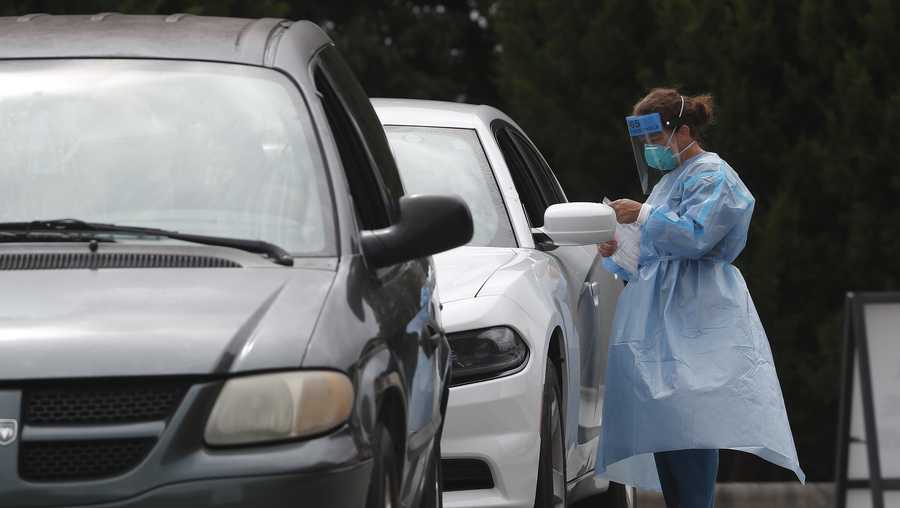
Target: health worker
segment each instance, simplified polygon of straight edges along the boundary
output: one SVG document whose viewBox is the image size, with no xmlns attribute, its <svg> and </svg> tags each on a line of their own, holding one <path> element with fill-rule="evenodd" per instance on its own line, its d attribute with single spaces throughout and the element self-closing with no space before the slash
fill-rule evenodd
<svg viewBox="0 0 900 508">
<path fill-rule="evenodd" d="M 745 247 L 755 200 L 734 169 L 715 153 L 705 151 L 698 141 L 700 132 L 713 118 L 713 102 L 710 96 L 687 97 L 673 89 L 655 89 L 639 101 L 626 121 L 643 190 L 650 193 L 644 204 L 626 198 L 611 203 L 621 224 L 637 223 L 640 228 L 638 265 L 632 272 L 616 264 L 612 257 L 618 247 L 614 240 L 598 246 L 606 268 L 628 280 L 618 303 L 609 350 L 601 437 L 596 470 L 601 477 L 643 489 L 662 490 L 668 507 L 712 508 L 720 448 L 751 453 L 794 472 L 804 483 L 769 343 L 741 272 L 732 264 Z"/>
</svg>

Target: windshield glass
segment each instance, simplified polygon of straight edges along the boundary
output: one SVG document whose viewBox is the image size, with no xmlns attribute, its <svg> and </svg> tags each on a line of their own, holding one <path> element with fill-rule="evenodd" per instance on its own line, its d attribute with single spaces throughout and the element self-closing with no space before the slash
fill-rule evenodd
<svg viewBox="0 0 900 508">
<path fill-rule="evenodd" d="M 476 132 L 470 129 L 423 127 L 413 126 L 386 126 L 385 130 L 395 156 L 406 194 L 456 194 L 469 206 L 473 217 L 474 233 L 469 246 L 515 247 L 516 243 L 508 216 L 492 171 Z"/>
<path fill-rule="evenodd" d="M 268 241 L 298 256 L 334 255 L 334 221 L 329 189 L 307 108 L 296 86 L 282 74 L 269 69 L 221 63 L 132 60 L 37 60 L 0 62 L 0 222 L 66 218 L 175 230 L 185 233 Z"/>
</svg>

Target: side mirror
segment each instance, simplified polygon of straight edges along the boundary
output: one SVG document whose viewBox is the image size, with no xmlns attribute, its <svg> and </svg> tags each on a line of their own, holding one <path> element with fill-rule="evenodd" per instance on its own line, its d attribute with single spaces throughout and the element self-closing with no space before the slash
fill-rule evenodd
<svg viewBox="0 0 900 508">
<path fill-rule="evenodd" d="M 374 267 L 384 267 L 414 259 L 428 256 L 466 244 L 471 240 L 473 233 L 473 222 L 469 208 L 460 198 L 452 196 L 423 194 L 401 197 L 400 202 L 400 221 L 387 228 L 363 232 L 361 242 L 366 257 Z"/>
<path fill-rule="evenodd" d="M 544 225 L 541 231 L 556 245 L 586 245 L 599 244 L 613 239 L 617 222 L 615 212 L 610 206 L 601 203 L 581 202 L 553 204 L 546 209 L 544 216 Z"/>
</svg>

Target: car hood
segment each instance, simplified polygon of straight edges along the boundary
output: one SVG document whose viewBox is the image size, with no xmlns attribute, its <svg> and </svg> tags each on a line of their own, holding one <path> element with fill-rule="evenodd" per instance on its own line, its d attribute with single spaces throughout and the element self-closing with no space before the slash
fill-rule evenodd
<svg viewBox="0 0 900 508">
<path fill-rule="evenodd" d="M 437 276 L 438 291 L 442 304 L 463 299 L 474 298 L 482 287 L 493 274 L 515 256 L 515 251 L 510 248 L 488 247 L 461 247 L 434 256 Z"/>
<path fill-rule="evenodd" d="M 213 374 L 300 366 L 319 314 L 335 275 L 334 270 L 274 267 L 270 268 L 132 269 L 0 271 L 0 352 L 0 380 L 129 376 Z"/>
</svg>

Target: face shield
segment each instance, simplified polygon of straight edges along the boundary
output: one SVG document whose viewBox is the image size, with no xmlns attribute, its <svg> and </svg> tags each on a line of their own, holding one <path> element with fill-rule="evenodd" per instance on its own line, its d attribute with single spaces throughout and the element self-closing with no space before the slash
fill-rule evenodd
<svg viewBox="0 0 900 508">
<path fill-rule="evenodd" d="M 681 163 L 681 154 L 696 143 L 693 141 L 676 153 L 670 144 L 675 133 L 680 126 L 685 104 L 684 96 L 681 96 L 681 102 L 677 119 L 665 122 L 665 126 L 672 131 L 667 135 L 663 129 L 663 123 L 659 113 L 625 117 L 627 124 L 634 154 L 638 173 L 644 194 L 648 194 L 664 173 L 675 169 Z M 650 171 L 651 167 L 657 171 Z"/>
<path fill-rule="evenodd" d="M 647 195 L 662 175 L 660 171 L 652 171 L 651 168 L 658 168 L 665 157 L 664 153 L 669 141 L 663 129 L 661 116 L 658 112 L 645 115 L 628 116 L 626 120 L 633 150 L 637 170 L 643 192 Z M 670 147 L 667 152 L 671 154 Z"/>
</svg>

